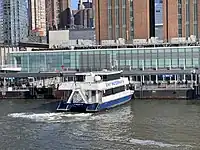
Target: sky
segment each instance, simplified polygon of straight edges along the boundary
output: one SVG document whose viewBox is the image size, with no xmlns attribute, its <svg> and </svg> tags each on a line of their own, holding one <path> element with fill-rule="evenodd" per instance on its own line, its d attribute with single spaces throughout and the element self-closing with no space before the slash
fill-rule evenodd
<svg viewBox="0 0 200 150">
<path fill-rule="evenodd" d="M 72 9 L 76 9 L 77 8 L 78 0 L 71 0 L 72 5 Z"/>
</svg>

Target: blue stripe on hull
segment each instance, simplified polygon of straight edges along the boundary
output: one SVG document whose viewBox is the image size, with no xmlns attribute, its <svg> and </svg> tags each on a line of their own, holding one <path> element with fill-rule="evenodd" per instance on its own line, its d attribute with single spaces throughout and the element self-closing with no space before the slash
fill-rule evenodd
<svg viewBox="0 0 200 150">
<path fill-rule="evenodd" d="M 116 106 L 121 105 L 131 100 L 132 96 L 133 95 L 128 95 L 130 96 L 127 96 L 114 100 L 100 104 L 96 103 L 92 104 L 76 103 L 65 103 L 61 101 L 57 109 L 57 111 L 61 111 L 78 112 L 96 112 L 107 109 L 112 108 Z"/>
<path fill-rule="evenodd" d="M 131 100 L 132 96 L 133 95 L 129 95 L 129 96 L 124 97 L 114 100 L 100 104 L 98 108 L 99 112 L 101 110 L 112 108 L 116 106 L 121 105 Z"/>
</svg>

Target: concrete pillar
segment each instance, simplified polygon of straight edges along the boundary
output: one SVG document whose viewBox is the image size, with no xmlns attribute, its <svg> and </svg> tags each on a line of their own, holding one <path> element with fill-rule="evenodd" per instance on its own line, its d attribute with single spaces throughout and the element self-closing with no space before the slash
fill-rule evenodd
<svg viewBox="0 0 200 150">
<path fill-rule="evenodd" d="M 156 83 L 158 83 L 158 75 L 156 75 Z"/>
<path fill-rule="evenodd" d="M 191 74 L 191 85 L 193 88 L 193 74 Z"/>
<path fill-rule="evenodd" d="M 195 76 L 195 86 L 197 86 L 197 79 L 198 81 L 197 77 L 198 78 L 196 73 Z"/>
<path fill-rule="evenodd" d="M 129 76 L 129 79 L 131 83 L 133 81 L 132 76 Z"/>
<path fill-rule="evenodd" d="M 45 86 L 45 78 L 42 79 L 43 85 L 41 86 Z"/>
<path fill-rule="evenodd" d="M 96 90 L 96 102 L 100 103 L 100 100 L 98 94 L 98 90 Z"/>
<path fill-rule="evenodd" d="M 149 80 L 151 83 L 151 75 L 149 75 Z"/>
<path fill-rule="evenodd" d="M 184 74 L 183 79 L 184 83 L 186 80 L 186 75 Z"/>
<path fill-rule="evenodd" d="M 142 75 L 142 80 L 143 84 L 145 80 L 144 78 L 144 75 Z"/>
<path fill-rule="evenodd" d="M 89 103 L 92 103 L 92 91 L 87 91 L 89 92 L 88 95 L 88 99 Z"/>
<path fill-rule="evenodd" d="M 175 92 L 176 90 L 177 79 L 177 75 L 175 73 L 174 77 L 175 75 Z"/>
</svg>

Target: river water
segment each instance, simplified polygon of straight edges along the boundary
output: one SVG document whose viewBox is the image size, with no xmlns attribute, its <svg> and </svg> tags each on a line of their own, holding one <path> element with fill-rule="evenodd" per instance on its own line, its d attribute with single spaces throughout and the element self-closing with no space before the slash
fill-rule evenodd
<svg viewBox="0 0 200 150">
<path fill-rule="evenodd" d="M 0 149 L 5 150 L 77 150 L 81 149 L 86 150 L 151 150 L 193 150 L 200 149 L 200 102 L 182 101 L 165 101 L 161 100 L 149 101 L 140 100 L 131 102 L 111 110 L 95 114 L 80 114 L 58 113 L 54 111 L 55 106 L 44 100 L 1 100 L 0 105 Z"/>
</svg>

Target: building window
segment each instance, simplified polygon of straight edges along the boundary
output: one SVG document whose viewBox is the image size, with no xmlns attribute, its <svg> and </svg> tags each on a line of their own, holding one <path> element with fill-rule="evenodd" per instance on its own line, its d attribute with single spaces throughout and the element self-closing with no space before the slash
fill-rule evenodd
<svg viewBox="0 0 200 150">
<path fill-rule="evenodd" d="M 134 37 L 134 20 L 133 15 L 134 17 L 133 12 L 134 12 L 133 8 L 134 10 L 133 4 L 133 0 L 131 0 L 130 3 L 130 32 L 129 37 L 130 35 L 130 39 L 131 41 Z"/>
<path fill-rule="evenodd" d="M 108 39 L 110 39 L 111 41 L 112 37 L 112 33 L 113 35 L 112 30 L 112 0 L 108 0 Z"/>
<path fill-rule="evenodd" d="M 120 36 L 120 30 L 119 23 L 120 25 L 119 20 L 119 0 L 115 0 L 115 22 L 116 20 L 115 34 L 116 34 L 115 39 L 118 39 Z"/>
<path fill-rule="evenodd" d="M 189 0 L 186 0 L 186 37 L 189 37 L 190 35 L 190 5 Z"/>
<path fill-rule="evenodd" d="M 110 9 L 108 9 L 108 25 L 109 27 L 112 26 L 112 10 Z"/>
<path fill-rule="evenodd" d="M 197 39 L 198 37 L 198 9 L 197 0 L 194 0 L 194 5 L 193 3 L 194 10 L 194 14 L 193 18 L 194 16 L 193 21 L 194 19 L 193 27 L 193 31 L 194 29 L 193 34 L 196 35 Z"/>
<path fill-rule="evenodd" d="M 108 9 L 111 9 L 112 5 L 112 0 L 108 0 Z"/>
<path fill-rule="evenodd" d="M 112 40 L 112 26 L 108 28 L 108 39 L 111 40 Z"/>
<path fill-rule="evenodd" d="M 178 37 L 182 37 L 182 0 L 178 0 Z"/>
<path fill-rule="evenodd" d="M 116 26 L 116 38 L 117 40 L 120 36 L 120 30 L 119 26 Z"/>
<path fill-rule="evenodd" d="M 119 0 L 115 0 L 115 13 L 116 25 L 119 25 Z"/>
<path fill-rule="evenodd" d="M 122 25 L 126 25 L 126 0 L 122 0 Z"/>
</svg>

